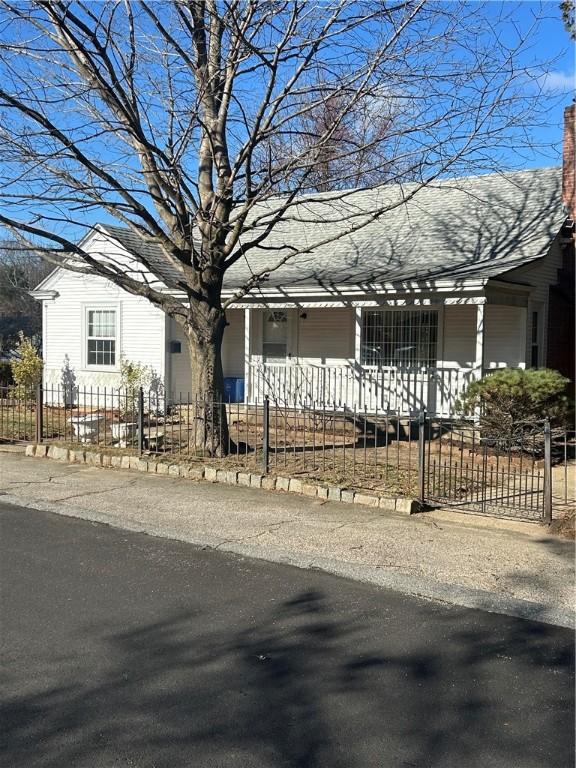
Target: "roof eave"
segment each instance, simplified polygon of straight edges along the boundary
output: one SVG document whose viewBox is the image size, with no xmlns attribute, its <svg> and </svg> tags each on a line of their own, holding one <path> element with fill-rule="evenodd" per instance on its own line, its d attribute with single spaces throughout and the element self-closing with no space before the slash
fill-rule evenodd
<svg viewBox="0 0 576 768">
<path fill-rule="evenodd" d="M 243 296 L 242 300 L 250 298 L 275 297 L 279 295 L 297 298 L 315 295 L 328 297 L 345 296 L 349 297 L 378 294 L 418 293 L 475 292 L 482 293 L 489 278 L 469 279 L 416 280 L 396 281 L 391 283 L 343 284 L 336 284 L 332 286 L 326 286 L 319 283 L 315 284 L 292 286 L 261 286 L 250 294 Z M 238 289 L 227 288 L 222 291 L 223 298 L 232 298 Z"/>
<path fill-rule="evenodd" d="M 28 290 L 28 294 L 35 299 L 41 301 L 48 300 L 52 300 L 56 299 L 59 295 L 58 291 L 52 290 L 46 290 L 37 289 L 29 291 Z"/>
</svg>

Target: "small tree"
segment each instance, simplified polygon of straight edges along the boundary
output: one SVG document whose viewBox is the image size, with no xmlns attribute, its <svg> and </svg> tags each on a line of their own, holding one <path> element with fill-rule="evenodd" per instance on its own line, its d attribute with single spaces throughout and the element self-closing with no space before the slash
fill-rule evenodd
<svg viewBox="0 0 576 768">
<path fill-rule="evenodd" d="M 35 393 L 35 388 L 42 381 L 43 362 L 32 340 L 21 331 L 18 335 L 18 342 L 15 349 L 16 356 L 10 363 L 13 381 L 14 381 L 13 394 L 17 397 L 32 397 Z"/>
<path fill-rule="evenodd" d="M 570 402 L 565 393 L 568 380 L 556 371 L 548 369 L 506 369 L 498 370 L 471 384 L 457 405 L 459 412 L 466 417 L 472 416 L 480 409 L 480 428 L 484 437 L 492 438 L 506 449 L 528 448 L 529 439 L 542 433 L 542 420 L 548 418 L 553 426 L 566 426 L 570 409 Z"/>
<path fill-rule="evenodd" d="M 121 417 L 125 419 L 134 415 L 137 409 L 138 395 L 138 390 L 141 388 L 145 389 L 149 388 L 153 377 L 152 369 L 138 362 L 131 361 L 123 356 L 120 362 L 121 388 L 124 390 L 124 398 L 121 397 L 120 410 Z"/>
</svg>

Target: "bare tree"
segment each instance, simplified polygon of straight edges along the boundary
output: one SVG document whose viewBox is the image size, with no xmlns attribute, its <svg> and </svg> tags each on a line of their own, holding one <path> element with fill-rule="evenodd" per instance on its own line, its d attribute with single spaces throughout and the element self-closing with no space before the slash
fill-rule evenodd
<svg viewBox="0 0 576 768">
<path fill-rule="evenodd" d="M 274 133 L 259 148 L 260 155 L 271 153 L 273 165 L 287 164 L 285 183 L 288 190 L 299 184 L 298 174 L 306 173 L 305 187 L 321 192 L 373 186 L 399 176 L 400 160 L 396 155 L 397 147 L 394 122 L 399 100 L 385 93 L 367 91 L 358 97 L 328 84 L 317 83 L 299 104 L 299 116 L 291 121 L 289 131 Z M 303 167 L 303 159 L 308 155 L 309 165 Z M 288 157 L 295 161 L 293 167 L 286 163 Z M 320 137 L 326 137 L 325 142 L 319 143 Z M 352 107 L 347 103 L 353 99 Z M 405 173 L 405 181 L 410 177 Z"/>
<path fill-rule="evenodd" d="M 1 0 L 0 35 L 0 222 L 53 264 L 105 277 L 132 294 L 145 297 L 176 320 L 185 331 L 190 350 L 192 391 L 218 398 L 224 386 L 220 351 L 227 307 L 265 281 L 272 271 L 327 241 L 324 229 L 313 225 L 326 219 L 326 207 L 307 206 L 312 190 L 331 186 L 330 208 L 341 227 L 330 239 L 346 237 L 397 205 L 375 194 L 373 210 L 359 212 L 348 200 L 350 157 L 363 156 L 368 180 L 384 156 L 388 181 L 412 180 L 409 197 L 441 176 L 500 168 L 502 147 L 528 147 L 538 117 L 536 93 L 526 85 L 542 72 L 521 65 L 520 53 L 531 30 L 514 35 L 512 5 L 484 7 L 467 2 L 304 0 L 188 0 L 90 3 Z M 83 249 L 75 236 L 93 225 L 97 214 L 115 218 L 141 237 L 162 247 L 166 269 L 160 269 L 143 252 L 134 254 L 140 272 Z M 224 409 L 207 416 L 203 441 L 218 454 L 228 443 Z M 349 142 L 350 125 L 383 104 L 393 119 L 381 118 L 382 130 L 368 130 Z M 234 294 L 222 299 L 224 275 L 239 262 L 248 264 L 250 275 Z M 306 209 L 307 245 L 299 246 L 283 235 L 282 225 L 300 216 Z M 273 152 L 274 146 L 290 143 L 290 153 Z"/>
</svg>

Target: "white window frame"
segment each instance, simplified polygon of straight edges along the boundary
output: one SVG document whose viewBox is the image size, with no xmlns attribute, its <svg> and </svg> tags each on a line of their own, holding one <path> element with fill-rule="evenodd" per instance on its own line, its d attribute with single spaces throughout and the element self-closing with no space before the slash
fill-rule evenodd
<svg viewBox="0 0 576 768">
<path fill-rule="evenodd" d="M 82 319 L 82 353 L 83 369 L 90 371 L 111 372 L 118 372 L 120 368 L 121 346 L 120 342 L 121 338 L 121 317 L 119 304 L 103 303 L 91 303 L 89 304 L 83 304 Z M 88 364 L 88 313 L 91 311 L 115 311 L 115 361 L 114 365 L 93 364 Z"/>
<path fill-rule="evenodd" d="M 543 308 L 541 304 L 534 303 L 529 308 L 527 320 L 528 344 L 528 356 L 526 367 L 530 368 L 534 367 L 532 364 L 532 359 L 534 347 L 536 347 L 536 353 L 537 359 L 535 368 L 542 367 L 543 353 L 543 324 L 542 320 L 543 316 Z M 533 338 L 533 315 L 536 314 L 536 339 Z"/>
</svg>

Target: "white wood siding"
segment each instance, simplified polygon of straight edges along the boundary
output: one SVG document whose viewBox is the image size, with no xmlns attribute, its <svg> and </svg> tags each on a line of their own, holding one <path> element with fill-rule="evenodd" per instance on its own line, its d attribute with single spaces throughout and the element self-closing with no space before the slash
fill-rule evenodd
<svg viewBox="0 0 576 768">
<path fill-rule="evenodd" d="M 477 310 L 475 305 L 449 305 L 444 307 L 443 317 L 442 341 L 438 363 L 439 367 L 469 368 L 474 365 L 475 357 L 476 333 L 476 314 Z"/>
<path fill-rule="evenodd" d="M 541 365 L 546 360 L 548 320 L 549 287 L 557 283 L 558 271 L 562 266 L 562 255 L 557 239 L 552 245 L 549 252 L 545 257 L 523 267 L 518 268 L 505 275 L 505 280 L 513 282 L 523 283 L 532 286 L 528 308 L 528 318 L 532 311 L 539 311 L 540 337 L 540 351 Z M 530 325 L 528 322 L 525 343 L 525 359 L 529 362 L 531 358 L 530 341 Z M 567 319 L 567 322 L 572 322 L 572 319 Z"/>
<path fill-rule="evenodd" d="M 45 382 L 50 385 L 59 385 L 62 379 L 62 370 L 67 356 L 78 386 L 119 386 L 120 381 L 119 368 L 120 355 L 150 367 L 163 380 L 165 373 L 164 313 L 150 304 L 147 300 L 127 293 L 105 279 L 94 276 L 84 276 L 63 270 L 55 275 L 51 287 L 59 293 L 57 299 L 45 301 L 43 315 L 44 319 L 43 340 Z M 108 370 L 88 368 L 85 363 L 85 350 L 84 317 L 86 306 L 109 306 L 117 310 L 117 323 L 116 366 Z"/>
<path fill-rule="evenodd" d="M 226 315 L 228 324 L 226 327 L 223 340 L 222 357 L 224 373 L 225 377 L 244 377 L 244 337 L 245 331 L 244 322 L 244 310 L 236 309 L 228 309 Z"/>
<path fill-rule="evenodd" d="M 525 363 L 526 327 L 526 308 L 487 304 L 484 310 L 485 327 L 484 332 L 484 359 L 483 364 L 485 368 L 518 367 Z M 449 305 L 444 308 L 443 343 L 442 359 L 438 362 L 439 367 L 472 367 L 475 362 L 476 324 L 476 305 Z"/>
<path fill-rule="evenodd" d="M 182 394 L 183 397 L 190 393 L 191 388 L 190 359 L 186 338 L 182 329 L 173 319 L 169 318 L 168 321 L 167 352 L 167 383 L 169 392 L 173 395 L 178 395 Z M 176 353 L 170 351 L 170 342 L 180 342 L 180 352 Z"/>
<path fill-rule="evenodd" d="M 487 304 L 485 308 L 484 361 L 484 368 L 519 367 L 525 364 L 526 358 L 526 308 L 512 307 L 501 305 L 493 305 Z"/>
<path fill-rule="evenodd" d="M 130 295 L 103 278 L 57 270 L 46 282 L 44 288 L 58 291 L 58 298 L 43 302 L 43 348 L 45 367 L 45 382 L 59 385 L 66 358 L 79 386 L 119 386 L 118 364 L 121 355 L 150 367 L 175 392 L 189 390 L 190 368 L 187 346 L 180 328 L 146 300 Z M 549 286 L 556 283 L 562 257 L 556 242 L 546 257 L 506 274 L 504 280 L 531 286 L 528 308 L 488 303 L 485 308 L 484 367 L 521 366 L 530 360 L 530 317 L 532 311 L 538 310 L 540 323 L 540 352 L 542 361 L 546 358 Z M 305 365 L 345 365 L 354 358 L 355 309 L 351 308 L 327 308 L 290 309 L 290 351 L 295 361 Z M 476 336 L 476 307 L 472 305 L 448 305 L 439 311 L 438 368 L 469 368 L 474 365 Z M 111 306 L 117 309 L 118 331 L 115 370 L 96 370 L 86 366 L 84 318 L 86 306 Z M 224 335 L 223 362 L 225 376 L 243 376 L 245 371 L 244 310 L 234 309 L 227 312 L 228 324 Z M 90 242 L 90 251 L 109 257 L 128 268 L 132 261 L 127 253 L 97 232 Z M 251 310 L 249 355 L 252 361 L 261 359 L 263 309 Z M 181 354 L 170 353 L 166 343 L 172 340 L 181 341 Z"/>
<path fill-rule="evenodd" d="M 222 352 L 223 371 L 225 377 L 244 377 L 244 310 L 234 309 L 227 311 L 226 315 L 228 323 L 224 333 Z M 189 394 L 191 387 L 190 364 L 190 358 L 185 336 L 180 326 L 171 319 L 169 326 L 169 341 L 179 341 L 181 345 L 181 353 L 169 353 L 169 389 L 174 394 Z"/>
<path fill-rule="evenodd" d="M 297 337 L 296 346 L 296 355 L 300 363 L 334 365 L 343 364 L 354 357 L 354 310 L 346 308 L 316 308 L 297 312 L 296 333 Z M 305 318 L 300 316 L 305 313 Z"/>
</svg>

